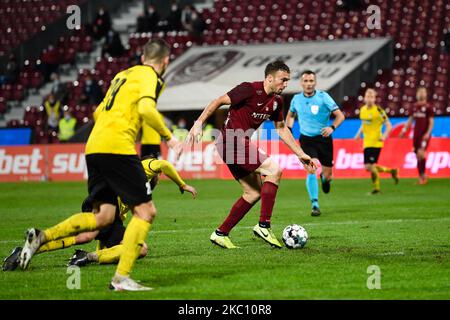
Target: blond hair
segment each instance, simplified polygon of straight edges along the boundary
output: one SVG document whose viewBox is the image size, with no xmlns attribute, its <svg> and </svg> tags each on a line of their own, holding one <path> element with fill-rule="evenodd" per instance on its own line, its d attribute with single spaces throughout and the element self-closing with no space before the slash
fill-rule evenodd
<svg viewBox="0 0 450 320">
<path fill-rule="evenodd" d="M 150 39 L 144 46 L 143 54 L 146 61 L 155 61 L 159 63 L 160 62 L 170 54 L 170 48 L 166 41 L 162 39 Z"/>
</svg>

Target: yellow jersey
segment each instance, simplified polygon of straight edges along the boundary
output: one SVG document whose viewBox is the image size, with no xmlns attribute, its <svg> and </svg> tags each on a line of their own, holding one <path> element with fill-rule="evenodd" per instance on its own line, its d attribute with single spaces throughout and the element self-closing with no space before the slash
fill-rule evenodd
<svg viewBox="0 0 450 320">
<path fill-rule="evenodd" d="M 142 131 L 141 144 L 146 144 L 157 145 L 161 144 L 161 137 L 159 133 L 152 127 L 144 121 L 142 123 Z M 163 115 L 159 113 L 160 116 L 162 121 L 164 121 L 164 119 Z"/>
<path fill-rule="evenodd" d="M 169 162 L 165 160 L 161 160 L 154 158 L 150 158 L 141 161 L 145 171 L 146 176 L 149 181 L 158 174 L 163 173 L 179 186 L 179 188 L 183 188 L 186 184 L 179 175 L 173 165 Z M 118 201 L 121 221 L 125 221 L 126 217 L 129 210 L 129 207 L 121 201 L 120 197 L 118 197 Z"/>
<path fill-rule="evenodd" d="M 142 123 L 142 115 L 138 106 L 142 98 L 149 98 L 153 104 L 147 108 L 155 108 L 151 112 L 156 112 L 156 103 L 158 98 L 163 90 L 165 85 L 163 80 L 155 71 L 152 66 L 142 65 L 138 65 L 120 72 L 115 76 L 104 98 L 95 111 L 94 116 L 95 124 L 87 142 L 86 147 L 85 154 L 102 153 L 128 155 L 136 155 L 137 153 L 135 146 L 136 138 Z M 166 128 L 167 139 L 171 138 L 170 131 Z"/>
<path fill-rule="evenodd" d="M 367 107 L 367 105 L 361 106 L 360 115 L 360 119 L 362 122 L 363 144 L 365 149 L 370 147 L 375 148 L 382 148 L 384 144 L 383 141 L 380 140 L 382 136 L 382 128 L 388 117 L 384 110 L 380 106 L 374 105 L 370 108 Z"/>
</svg>

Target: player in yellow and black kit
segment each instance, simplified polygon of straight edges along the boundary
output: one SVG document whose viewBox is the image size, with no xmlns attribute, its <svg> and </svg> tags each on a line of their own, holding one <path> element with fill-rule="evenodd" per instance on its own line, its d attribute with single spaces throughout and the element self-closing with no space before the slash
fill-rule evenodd
<svg viewBox="0 0 450 320">
<path fill-rule="evenodd" d="M 113 224 L 99 232 L 95 238 L 99 241 L 98 250 L 90 253 L 83 250 L 77 250 L 69 262 L 69 265 L 83 266 L 89 263 L 96 263 L 104 264 L 115 263 L 118 261 L 123 250 L 122 240 L 125 230 L 123 223 L 130 208 L 122 202 L 118 197 L 118 208 L 116 214 L 116 218 Z M 152 192 L 157 185 L 160 173 L 163 173 L 179 186 L 180 192 L 188 191 L 195 198 L 197 194 L 195 188 L 185 183 L 178 174 L 175 169 L 168 161 L 153 158 L 149 158 L 142 161 L 144 169 L 151 186 Z M 147 247 L 145 242 L 138 257 L 144 257 L 147 253 Z M 86 208 L 82 208 L 84 211 L 93 205 L 88 197 L 83 204 Z"/>
<path fill-rule="evenodd" d="M 365 105 L 360 108 L 360 117 L 362 124 L 355 137 L 355 139 L 359 139 L 362 132 L 363 135 L 364 155 L 364 162 L 365 168 L 369 173 L 370 171 L 373 184 L 373 188 L 371 194 L 376 194 L 380 192 L 380 184 L 379 173 L 383 172 L 390 173 L 396 184 L 398 183 L 398 169 L 392 169 L 387 167 L 381 166 L 377 164 L 380 153 L 385 141 L 391 130 L 392 126 L 386 113 L 380 106 L 376 105 L 376 91 L 370 88 L 366 90 L 364 98 Z M 386 129 L 383 134 L 382 129 L 383 125 L 385 125 Z"/>
<path fill-rule="evenodd" d="M 97 263 L 101 264 L 116 263 L 119 259 L 123 249 L 122 241 L 125 230 L 124 222 L 130 208 L 118 198 L 118 206 L 116 212 L 116 217 L 114 223 L 100 231 L 89 232 L 81 234 L 74 238 L 75 244 L 78 244 L 77 239 L 87 242 L 92 241 L 94 238 L 98 240 L 98 250 L 89 253 L 83 250 L 77 250 L 69 262 L 69 265 L 83 266 L 89 263 Z M 150 183 L 153 192 L 158 182 L 160 173 L 163 173 L 178 185 L 181 193 L 188 192 L 195 198 L 197 194 L 195 188 L 185 183 L 174 168 L 172 164 L 165 160 L 161 160 L 153 158 L 148 158 L 141 161 L 144 168 L 147 178 Z M 92 211 L 94 205 L 89 197 L 83 203 L 82 212 Z M 147 253 L 147 246 L 145 242 L 138 257 L 144 257 Z"/>
<path fill-rule="evenodd" d="M 135 66 L 118 73 L 113 79 L 104 99 L 95 111 L 95 124 L 86 145 L 85 151 L 88 176 L 88 192 L 94 203 L 99 203 L 99 212 L 95 214 L 92 212 L 75 214 L 59 224 L 43 231 L 33 228 L 27 231 L 25 243 L 20 255 L 20 266 L 26 270 L 32 257 L 41 245 L 53 240 L 88 231 L 100 230 L 114 222 L 118 196 L 132 209 L 133 215 L 126 229 L 123 239 L 123 250 L 114 276 L 110 284 L 110 288 L 118 291 L 123 290 L 136 291 L 151 290 L 151 288 L 140 285 L 129 277 L 132 268 L 144 243 L 156 213 L 156 209 L 152 201 L 150 186 L 135 149 L 135 142 L 143 120 L 155 129 L 167 142 L 169 148 L 173 148 L 178 155 L 182 144 L 176 140 L 162 121 L 156 108 L 156 102 L 164 87 L 163 75 L 169 63 L 170 48 L 161 38 L 149 41 L 144 47 L 144 53 L 141 59 L 142 65 Z"/>
<path fill-rule="evenodd" d="M 119 259 L 123 249 L 122 241 L 125 231 L 124 222 L 130 209 L 118 197 L 117 202 L 116 213 L 114 222 L 101 230 L 81 233 L 75 236 L 71 236 L 47 242 L 38 249 L 36 254 L 70 247 L 74 245 L 79 245 L 89 243 L 95 239 L 98 240 L 97 251 L 89 253 L 83 250 L 77 250 L 69 262 L 69 265 L 83 266 L 89 263 L 97 262 L 101 264 L 116 263 Z M 171 179 L 178 186 L 181 193 L 190 192 L 195 199 L 197 192 L 195 188 L 185 183 L 179 175 L 174 167 L 168 161 L 151 158 L 147 158 L 141 161 L 153 193 L 159 179 L 161 172 Z M 15 247 L 12 254 L 5 259 L 2 268 L 5 271 L 13 271 L 18 266 L 21 247 Z M 82 207 L 82 212 L 99 212 L 98 202 L 94 208 L 94 203 L 89 195 L 83 202 Z M 147 253 L 147 246 L 144 242 L 138 257 L 144 257 Z"/>
</svg>

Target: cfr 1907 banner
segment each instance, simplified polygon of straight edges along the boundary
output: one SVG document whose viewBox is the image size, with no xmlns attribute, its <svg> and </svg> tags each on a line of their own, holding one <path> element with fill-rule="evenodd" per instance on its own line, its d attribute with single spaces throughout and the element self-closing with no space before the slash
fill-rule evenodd
<svg viewBox="0 0 450 320">
<path fill-rule="evenodd" d="M 72 181 L 85 180 L 87 176 L 83 144 L 66 144 L 62 145 L 45 145 L 6 147 L 0 147 L 0 182 L 25 181 Z M 177 163 L 173 153 L 162 146 L 163 157 L 173 163 L 183 178 L 188 179 L 208 179 L 212 178 L 227 179 L 232 179 L 230 172 L 217 153 L 214 143 L 203 143 L 200 148 L 183 153 Z M 364 169 L 362 147 L 362 142 L 348 139 L 334 139 L 334 178 L 367 178 L 368 174 Z M 401 177 L 417 177 L 415 153 L 413 153 L 411 139 L 388 139 L 382 150 L 379 163 L 387 166 L 400 168 Z M 431 177 L 450 177 L 450 138 L 432 138 L 427 152 L 427 174 Z M 291 153 L 286 146 L 278 141 L 267 141 L 260 146 L 279 163 L 283 170 L 283 178 L 304 178 L 306 173 L 296 156 Z"/>
</svg>

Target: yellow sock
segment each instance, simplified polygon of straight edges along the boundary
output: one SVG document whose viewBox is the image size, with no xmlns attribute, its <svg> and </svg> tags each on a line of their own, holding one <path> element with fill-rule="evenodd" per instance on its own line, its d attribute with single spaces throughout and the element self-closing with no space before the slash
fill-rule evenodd
<svg viewBox="0 0 450 320">
<path fill-rule="evenodd" d="M 118 262 L 123 251 L 123 245 L 122 244 L 118 245 L 117 245 L 110 248 L 99 250 L 96 253 L 98 257 L 98 262 L 101 264 L 107 264 L 116 263 Z"/>
<path fill-rule="evenodd" d="M 96 250 L 97 251 L 104 249 L 105 249 L 105 246 L 100 242 L 102 241 L 97 241 Z"/>
<path fill-rule="evenodd" d="M 150 223 L 135 216 L 133 216 L 126 229 L 123 240 L 123 251 L 120 257 L 120 260 L 117 268 L 116 273 L 122 276 L 127 276 L 129 275 L 134 264 L 140 253 L 142 247 L 145 241 L 151 226 Z"/>
<path fill-rule="evenodd" d="M 380 190 L 380 181 L 379 176 L 377 172 L 371 172 L 371 175 L 373 187 L 374 190 Z"/>
<path fill-rule="evenodd" d="M 392 169 L 387 167 L 376 165 L 376 168 L 377 172 L 387 173 L 391 173 L 392 171 Z"/>
<path fill-rule="evenodd" d="M 55 240 L 66 237 L 83 232 L 88 231 L 92 231 L 96 230 L 96 221 L 94 213 L 79 213 L 73 215 L 67 219 L 56 225 L 44 231 L 46 241 L 50 241 Z"/>
<path fill-rule="evenodd" d="M 71 237 L 61 238 L 63 239 L 53 240 L 48 242 L 39 247 L 37 253 L 47 252 L 48 251 L 52 251 L 64 248 L 67 248 L 72 246 L 76 244 L 76 237 L 74 236 L 69 236 Z"/>
</svg>

